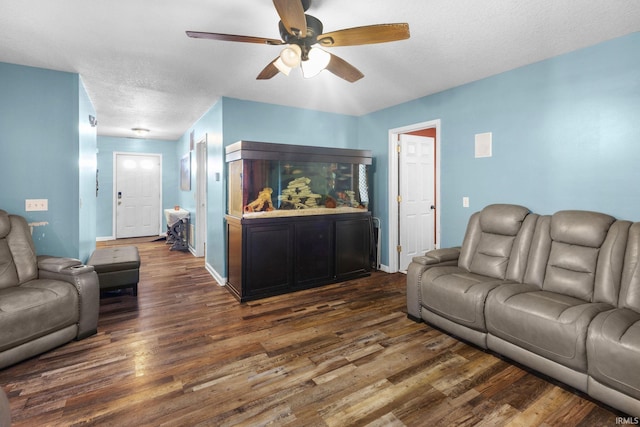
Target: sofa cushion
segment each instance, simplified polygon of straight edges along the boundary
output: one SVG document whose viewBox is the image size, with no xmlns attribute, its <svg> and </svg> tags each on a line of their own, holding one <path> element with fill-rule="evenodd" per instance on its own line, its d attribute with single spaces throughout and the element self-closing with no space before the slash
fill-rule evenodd
<svg viewBox="0 0 640 427">
<path fill-rule="evenodd" d="M 11 225 L 10 218 L 7 212 L 3 210 L 0 210 L 0 289 L 17 285 L 18 283 L 18 278 L 16 269 L 6 236 L 8 235 L 11 230 Z"/>
<path fill-rule="evenodd" d="M 640 313 L 640 222 L 636 222 L 629 228 L 628 239 L 628 243 L 626 249 L 621 284 L 621 288 L 619 296 L 618 307 L 630 309 Z"/>
<path fill-rule="evenodd" d="M 529 210 L 523 206 L 503 204 L 494 204 L 486 207 L 481 211 L 473 214 L 470 219 L 462 246 L 458 266 L 471 272 L 497 279 L 508 278 L 508 270 L 514 246 L 523 246 L 528 250 L 529 240 L 522 245 L 515 244 L 521 232 L 525 219 L 529 214 Z M 533 221 L 530 227 L 525 228 L 533 230 Z"/>
<path fill-rule="evenodd" d="M 617 220 L 611 224 L 599 248 L 579 245 L 579 241 L 591 244 L 597 240 L 593 239 L 589 242 L 579 236 L 571 236 L 567 230 L 571 228 L 575 233 L 588 227 L 589 219 L 601 216 L 607 219 L 604 223 L 608 223 L 609 216 L 601 214 L 586 212 L 587 216 L 579 211 L 565 211 L 561 213 L 563 227 L 558 227 L 555 221 L 556 232 L 552 233 L 552 224 L 555 218 L 548 216 L 541 216 L 538 221 L 532 242 L 523 283 L 534 284 L 545 291 L 563 293 L 592 302 L 604 302 L 611 305 L 617 305 L 620 289 L 623 264 L 631 222 Z M 562 239 L 562 241 L 553 240 L 552 235 Z M 575 212 L 575 218 L 570 218 Z"/>
<path fill-rule="evenodd" d="M 31 230 L 24 217 L 16 215 L 10 215 L 11 227 L 11 232 L 6 237 L 16 268 L 20 284 L 22 284 L 38 278 L 37 257 L 34 244 L 31 235 Z"/>
<path fill-rule="evenodd" d="M 556 212 L 551 219 L 551 237 L 554 241 L 594 248 L 599 248 L 603 243 L 608 233 L 610 226 L 615 222 L 615 218 L 602 213 L 587 211 L 568 210 Z"/>
<path fill-rule="evenodd" d="M 471 273 L 459 267 L 453 266 L 432 268 L 424 273 L 421 289 L 421 297 L 422 305 L 430 311 L 459 324 L 486 333 L 484 314 L 485 299 L 489 291 L 500 285 L 505 283 L 505 281 Z"/>
<path fill-rule="evenodd" d="M 78 310 L 69 308 L 79 306 L 78 293 L 72 284 L 65 282 L 53 280 L 33 280 L 22 285 L 8 288 L 0 289 L 0 331 L 0 351 L 6 350 L 78 322 L 79 317 Z"/>
<path fill-rule="evenodd" d="M 488 295 L 485 311 L 488 332 L 493 335 L 568 367 L 586 373 L 586 337 L 590 321 L 599 313 L 611 309 L 610 305 L 603 303 L 592 303 L 567 295 L 540 290 L 537 286 L 529 284 L 514 284 L 499 287 Z"/>
<path fill-rule="evenodd" d="M 616 309 L 599 314 L 593 321 L 590 327 L 587 341 L 588 373 L 597 381 L 623 393 L 630 395 L 636 399 L 640 399 L 640 370 L 638 366 L 640 359 L 640 313 L 627 309 Z"/>
<path fill-rule="evenodd" d="M 5 211 L 4 210 L 0 210 L 0 239 L 4 238 L 9 234 L 11 227 L 9 218 L 9 214 Z"/>
<path fill-rule="evenodd" d="M 544 290 L 572 296 L 588 301 L 592 300 L 600 250 L 606 239 L 611 226 L 615 221 L 614 217 L 600 213 L 585 211 L 561 211 L 554 214 L 551 218 L 550 228 L 551 248 L 548 260 L 543 286 Z"/>
<path fill-rule="evenodd" d="M 515 236 L 511 236 L 499 235 L 483 232 L 480 239 L 476 252 L 473 257 L 469 271 L 474 273 L 496 278 L 504 279 L 505 277 L 511 251 L 515 240 Z"/>
<path fill-rule="evenodd" d="M 6 239 L 0 239 L 0 289 L 19 285 L 18 284 L 18 277 L 14 261 Z"/>
<path fill-rule="evenodd" d="M 543 289 L 549 291 L 572 296 L 587 301 L 591 301 L 593 294 L 597 262 L 599 251 L 597 248 L 579 246 L 561 242 L 554 241 L 552 244 L 543 285 Z"/>
</svg>

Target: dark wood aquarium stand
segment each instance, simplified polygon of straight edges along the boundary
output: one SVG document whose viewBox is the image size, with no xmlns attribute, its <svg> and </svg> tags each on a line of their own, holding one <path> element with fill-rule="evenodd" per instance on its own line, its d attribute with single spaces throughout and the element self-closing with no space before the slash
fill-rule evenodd
<svg viewBox="0 0 640 427">
<path fill-rule="evenodd" d="M 227 286 L 229 291 L 242 302 L 352 279 L 369 275 L 371 270 L 371 214 L 365 211 L 356 214 L 321 215 L 257 219 L 243 219 L 227 216 L 227 239 L 228 245 Z"/>
</svg>

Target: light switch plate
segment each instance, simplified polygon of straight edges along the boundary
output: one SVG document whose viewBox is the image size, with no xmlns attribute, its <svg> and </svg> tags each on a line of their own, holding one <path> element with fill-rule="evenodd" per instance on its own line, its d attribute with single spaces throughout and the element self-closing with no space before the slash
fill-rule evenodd
<svg viewBox="0 0 640 427">
<path fill-rule="evenodd" d="M 48 199 L 26 199 L 25 204 L 25 211 L 48 211 Z"/>
</svg>

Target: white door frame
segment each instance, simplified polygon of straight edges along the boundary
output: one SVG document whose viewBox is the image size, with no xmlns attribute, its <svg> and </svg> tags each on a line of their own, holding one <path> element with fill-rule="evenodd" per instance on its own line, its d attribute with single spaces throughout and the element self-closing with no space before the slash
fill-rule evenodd
<svg viewBox="0 0 640 427">
<path fill-rule="evenodd" d="M 399 264 L 397 248 L 399 244 L 398 222 L 399 220 L 397 195 L 399 194 L 398 181 L 399 176 L 398 163 L 399 155 L 397 150 L 398 138 L 400 134 L 413 132 L 426 129 L 435 128 L 436 132 L 435 144 L 436 150 L 435 166 L 436 184 L 436 196 L 435 200 L 436 212 L 435 249 L 440 246 L 440 198 L 441 194 L 440 187 L 441 139 L 440 119 L 428 121 L 414 124 L 389 130 L 389 156 L 388 191 L 388 216 L 389 220 L 388 233 L 388 272 L 399 272 Z"/>
<path fill-rule="evenodd" d="M 196 257 L 205 257 L 207 241 L 207 166 L 208 134 L 205 134 L 203 138 L 196 143 L 196 211 L 195 244 L 194 253 Z"/>
<path fill-rule="evenodd" d="M 137 155 L 149 157 L 157 157 L 160 165 L 159 184 L 160 197 L 159 204 L 160 208 L 158 214 L 159 223 L 158 235 L 161 236 L 165 234 L 162 232 L 163 212 L 162 208 L 163 204 L 163 198 L 162 177 L 163 173 L 162 158 L 162 153 L 150 153 L 128 152 L 113 152 L 113 181 L 112 185 L 113 191 L 112 198 L 113 196 L 112 205 L 112 230 L 113 238 L 117 240 L 117 197 L 116 193 L 117 185 L 117 155 Z"/>
</svg>

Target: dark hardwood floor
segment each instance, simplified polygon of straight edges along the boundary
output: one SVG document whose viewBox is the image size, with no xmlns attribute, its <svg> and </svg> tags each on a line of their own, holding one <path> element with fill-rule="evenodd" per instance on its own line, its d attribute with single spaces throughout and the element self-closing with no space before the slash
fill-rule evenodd
<svg viewBox="0 0 640 427">
<path fill-rule="evenodd" d="M 218 426 L 255 425 L 328 426 L 365 425 L 371 426 L 534 425 L 614 425 L 619 414 L 591 400 L 427 326 L 406 319 L 404 274 L 373 273 L 372 277 L 242 304 L 214 281 L 203 266 L 204 261 L 187 253 L 171 252 L 163 242 L 136 241 L 142 258 L 141 279 L 138 298 L 125 293 L 106 295 L 101 300 L 98 335 L 72 343 L 0 371 L 0 385 L 7 391 L 11 404 L 14 426 L 184 426 L 205 425 Z M 124 242 L 99 243 L 103 246 Z"/>
</svg>

